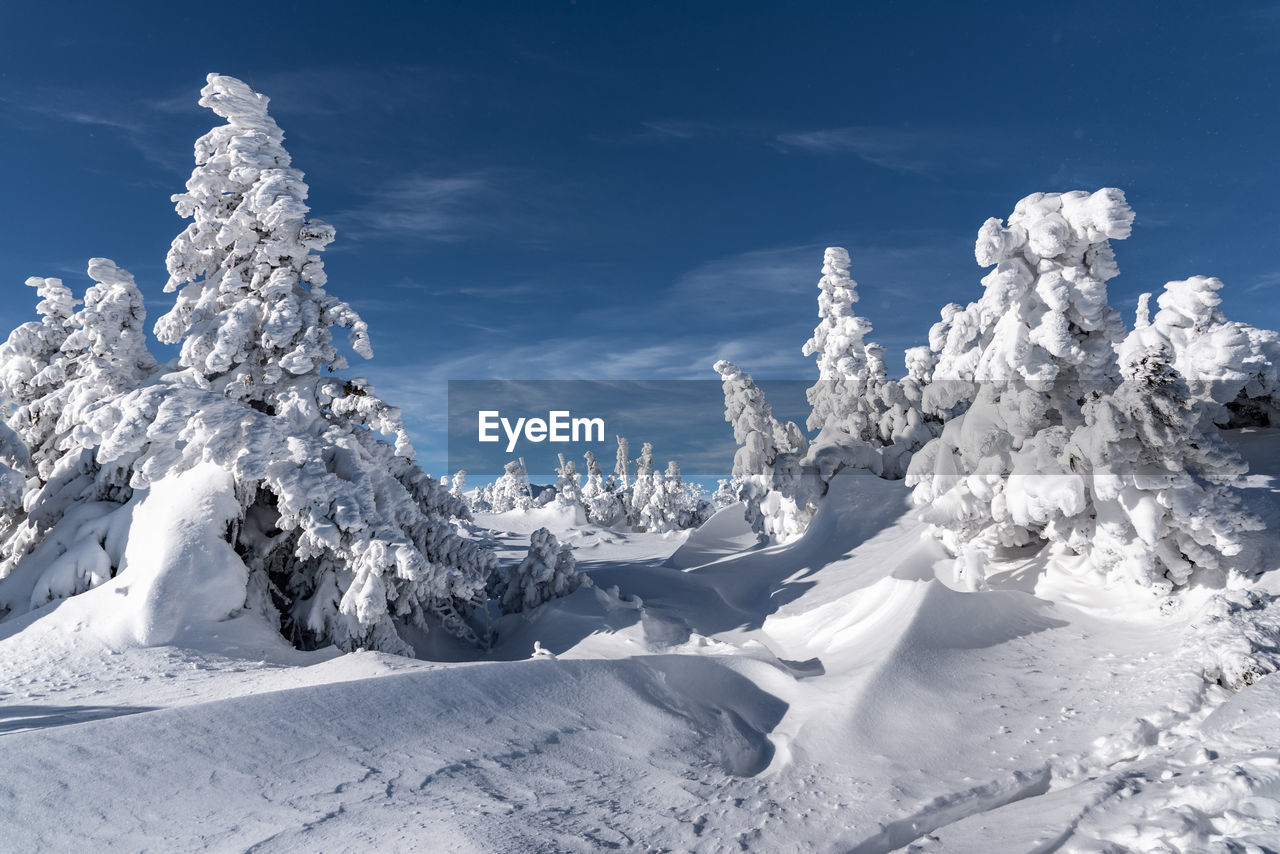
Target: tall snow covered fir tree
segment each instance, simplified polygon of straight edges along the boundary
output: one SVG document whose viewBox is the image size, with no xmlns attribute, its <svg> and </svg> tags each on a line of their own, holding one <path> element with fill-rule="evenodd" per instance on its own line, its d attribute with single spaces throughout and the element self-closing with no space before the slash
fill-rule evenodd
<svg viewBox="0 0 1280 854">
<path fill-rule="evenodd" d="M 869 425 L 856 423 L 861 410 L 858 404 L 868 389 L 868 363 L 864 336 L 871 331 L 871 323 L 853 312 L 852 304 L 858 301 L 857 284 L 849 275 L 850 258 L 847 251 L 839 246 L 825 249 L 818 301 L 820 321 L 811 338 L 802 346 L 804 356 L 816 356 L 819 373 L 818 382 L 806 392 L 812 409 L 807 422 L 808 430 L 820 431 L 828 427 L 866 439 L 870 438 Z"/>
<path fill-rule="evenodd" d="M 167 485 L 211 465 L 225 474 L 184 479 L 215 491 L 210 506 L 224 507 L 234 559 L 222 565 L 219 596 L 140 602 L 134 631 L 143 642 L 165 643 L 182 622 L 218 619 L 246 610 L 260 612 L 298 646 L 366 647 L 409 654 L 415 633 L 439 627 L 475 640 L 465 614 L 483 604 L 485 583 L 494 565 L 492 553 L 459 535 L 457 524 L 469 518 L 464 503 L 417 467 L 397 410 L 381 402 L 363 381 L 327 375 L 346 366 L 332 341 L 330 326 L 348 328 L 355 353 L 372 355 L 364 323 L 350 307 L 328 294 L 319 252 L 334 238 L 331 226 L 307 219 L 307 187 L 282 146 L 283 134 L 267 112 L 268 99 L 234 78 L 212 74 L 199 102 L 227 120 L 196 143 L 196 165 L 185 192 L 174 197 L 179 213 L 194 220 L 170 248 L 168 291 L 178 290 L 175 307 L 156 324 L 160 340 L 181 345 L 177 371 L 156 374 L 137 347 L 142 308 L 122 270 L 99 263 L 101 295 L 87 301 L 81 328 L 122 322 L 113 362 L 103 358 L 101 331 L 69 331 L 70 293 L 44 281 L 41 329 L 23 332 L 32 341 L 4 356 L 5 399 L 18 407 L 45 396 L 41 383 L 66 368 L 53 365 L 68 333 L 86 376 L 104 384 L 101 398 L 78 411 L 73 440 L 40 485 L 39 508 L 6 543 L 0 590 L 0 610 L 13 615 L 126 573 L 145 589 L 172 589 L 185 571 L 173 549 L 129 550 L 132 539 L 166 537 L 169 531 L 132 529 L 129 519 L 142 514 L 155 524 L 181 526 L 150 494 L 169 495 Z M 152 620 L 147 614 L 156 607 L 184 613 L 182 620 Z M 394 447 L 372 431 L 394 438 Z"/>
<path fill-rule="evenodd" d="M 180 364 L 198 378 L 230 396 L 270 406 L 292 377 L 347 366 L 333 345 L 330 326 L 349 328 L 351 347 L 365 359 L 373 356 L 365 324 L 347 304 L 326 293 L 324 265 L 318 254 L 335 238 L 334 228 L 320 220 L 308 220 L 308 187 L 283 146 L 284 133 L 266 111 L 270 100 L 234 78 L 210 74 L 199 103 L 228 121 L 196 141 L 196 167 L 187 183 L 187 192 L 173 196 L 179 214 L 194 220 L 172 243 L 166 262 L 170 277 L 164 291 L 178 293 L 174 307 L 156 322 L 156 336 L 164 343 L 181 345 Z"/>
</svg>

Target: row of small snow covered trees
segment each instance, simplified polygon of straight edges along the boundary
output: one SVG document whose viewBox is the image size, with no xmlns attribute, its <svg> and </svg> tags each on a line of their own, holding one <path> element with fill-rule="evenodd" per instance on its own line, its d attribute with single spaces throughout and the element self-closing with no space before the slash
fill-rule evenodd
<svg viewBox="0 0 1280 854">
<path fill-rule="evenodd" d="M 1218 308 L 1221 282 L 1204 276 L 1167 284 L 1151 319 L 1145 294 L 1132 332 L 1108 303 L 1106 282 L 1119 273 L 1109 241 L 1128 237 L 1134 216 L 1121 191 L 1106 188 L 1095 193 L 1035 194 L 1020 201 L 1006 223 L 992 217 L 978 233 L 975 259 L 990 271 L 978 302 L 946 305 L 925 346 L 906 351 L 907 377 L 887 381 L 880 347 L 863 342 L 871 326 L 851 310 L 857 296 L 844 249 L 827 249 L 820 286 L 819 325 L 803 352 L 817 356 L 820 378 L 809 394 L 816 440 L 807 445 L 796 425 L 778 423 L 751 377 L 727 362 L 717 363 L 739 449 L 731 485 L 759 532 L 785 537 L 801 532 L 836 472 L 851 467 L 887 477 L 905 477 L 933 532 L 956 557 L 959 577 L 980 588 L 991 559 L 1050 547 L 1083 555 L 1111 580 L 1129 580 L 1163 592 L 1186 583 L 1195 571 L 1226 568 L 1241 551 L 1243 533 L 1260 525 L 1243 511 L 1230 486 L 1246 466 L 1220 435 L 1218 428 L 1280 424 L 1280 345 L 1276 333 L 1225 320 Z"/>
<path fill-rule="evenodd" d="M 0 393 L 7 425 L 0 428 L 0 617 L 16 615 L 97 586 L 120 573 L 164 575 L 165 539 L 182 531 L 134 531 L 129 522 L 156 483 L 210 463 L 228 473 L 235 489 L 225 537 L 243 562 L 243 597 L 231 609 L 257 611 L 302 648 L 329 644 L 407 653 L 412 632 L 434 625 L 475 640 L 465 617 L 493 595 L 512 608 L 546 598 L 538 583 L 568 589 L 573 570 L 552 541 L 534 542 L 536 555 L 510 573 L 497 573 L 493 554 L 461 534 L 469 515 L 464 503 L 418 468 L 398 410 L 382 402 L 361 379 L 344 380 L 332 374 L 348 367 L 332 341 L 331 327 L 347 328 L 352 349 L 364 359 L 372 355 L 365 324 L 351 307 L 328 293 L 320 251 L 335 238 L 332 226 L 307 217 L 307 187 L 283 146 L 283 133 L 267 112 L 268 99 L 234 78 L 210 74 L 199 102 L 226 120 L 195 143 L 196 167 L 175 207 L 192 222 L 171 244 L 166 292 L 177 292 L 174 306 L 154 326 L 160 341 L 181 346 L 176 362 L 159 366 L 146 349 L 143 300 L 131 276 L 106 259 L 91 260 L 88 274 L 96 281 L 79 303 L 58 279 L 32 279 L 41 320 L 21 325 L 0 348 Z M 140 641 L 164 643 L 143 619 Z M 159 540 L 156 548 L 129 548 L 130 540 Z"/>
<path fill-rule="evenodd" d="M 585 484 L 574 463 L 561 455 L 555 487 L 534 494 L 523 461 L 512 461 L 506 465 L 504 474 L 491 483 L 469 492 L 465 490 L 465 470 L 453 477 L 452 493 L 465 501 L 474 513 L 499 513 L 553 504 L 575 514 L 578 523 L 624 528 L 636 532 L 667 532 L 697 527 L 710 517 L 715 508 L 696 484 L 685 483 L 677 461 L 669 461 L 665 473 L 655 468 L 652 443 L 644 442 L 639 457 L 631 460 L 629 441 L 624 437 L 617 437 L 618 445 L 614 471 L 605 476 L 595 454 L 588 450 L 584 455 L 587 468 Z"/>
</svg>

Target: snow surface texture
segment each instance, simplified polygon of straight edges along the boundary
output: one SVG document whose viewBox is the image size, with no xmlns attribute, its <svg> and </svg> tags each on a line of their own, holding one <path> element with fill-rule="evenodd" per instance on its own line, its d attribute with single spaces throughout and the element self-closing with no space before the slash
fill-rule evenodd
<svg viewBox="0 0 1280 854">
<path fill-rule="evenodd" d="M 728 508 L 694 534 L 630 534 L 577 526 L 556 508 L 483 517 L 505 558 L 525 552 L 532 525 L 553 527 L 595 585 L 496 624 L 500 642 L 483 664 L 457 646 L 458 664 L 428 663 L 370 653 L 296 652 L 254 615 L 200 626 L 182 647 L 117 646 L 75 598 L 0 626 L 0 736 L 8 772 L 0 782 L 0 818 L 9 850 L 327 850 L 590 851 L 608 848 L 690 851 L 1177 851 L 1273 851 L 1280 837 L 1280 690 L 1277 685 L 1280 572 L 1268 573 L 1256 589 L 1199 589 L 1167 613 L 1099 588 L 1075 559 L 1042 557 L 999 564 L 980 594 L 953 590 L 944 553 L 921 536 L 902 482 L 841 474 L 803 538 L 758 550 L 738 508 Z M 1248 502 L 1272 524 L 1280 524 L 1280 494 L 1267 477 L 1253 477 Z M 1235 436 L 1256 465 L 1275 452 L 1275 432 Z M 119 596 L 107 585 L 85 595 Z"/>
</svg>

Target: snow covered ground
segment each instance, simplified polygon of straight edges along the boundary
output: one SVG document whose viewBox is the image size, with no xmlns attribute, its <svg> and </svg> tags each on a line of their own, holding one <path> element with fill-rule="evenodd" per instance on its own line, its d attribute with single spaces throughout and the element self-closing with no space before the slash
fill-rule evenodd
<svg viewBox="0 0 1280 854">
<path fill-rule="evenodd" d="M 1280 851 L 1280 676 L 1265 676 L 1280 660 L 1280 570 L 1251 590 L 1189 589 L 1172 605 L 1075 575 L 1070 558 L 1044 558 L 998 567 L 986 592 L 960 592 L 939 547 L 923 537 L 902 482 L 841 475 L 804 538 L 761 549 L 733 507 L 690 534 L 626 534 L 580 526 L 550 510 L 479 517 L 507 563 L 524 553 L 530 531 L 546 524 L 569 544 L 594 584 L 529 613 L 500 618 L 498 647 L 481 660 L 460 646 L 423 638 L 419 650 L 430 662 L 372 653 L 297 652 L 252 615 L 210 622 L 194 607 L 162 627 L 128 627 L 123 576 L 80 596 L 0 624 L 0 850 L 136 850 L 726 851 Z M 1280 529 L 1280 484 L 1260 474 L 1250 480 L 1250 507 Z M 1254 431 L 1234 440 L 1263 472 L 1280 435 Z M 91 599 L 119 599 L 120 624 L 100 619 Z M 145 582 L 195 586 L 200 574 Z M 201 555 L 199 530 L 178 541 Z M 195 601 L 216 599 L 215 583 Z"/>
</svg>

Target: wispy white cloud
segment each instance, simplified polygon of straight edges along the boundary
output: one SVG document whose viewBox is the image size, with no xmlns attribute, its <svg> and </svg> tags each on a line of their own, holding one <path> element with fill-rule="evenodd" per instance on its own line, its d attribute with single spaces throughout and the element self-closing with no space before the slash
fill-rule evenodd
<svg viewBox="0 0 1280 854">
<path fill-rule="evenodd" d="M 641 145 L 651 143 L 676 142 L 724 136 L 742 130 L 701 121 L 678 119 L 660 119 L 641 123 L 637 130 L 591 134 L 588 139 L 602 143 L 624 145 Z"/>
<path fill-rule="evenodd" d="M 1271 272 L 1259 276 L 1256 281 L 1245 289 L 1244 293 L 1252 293 L 1280 286 L 1280 272 Z"/>
<path fill-rule="evenodd" d="M 497 194 L 497 173 L 492 170 L 448 175 L 415 174 L 387 184 L 369 194 L 367 203 L 359 208 L 342 212 L 333 217 L 346 237 L 356 240 L 368 238 L 410 238 L 446 242 L 456 241 L 488 226 L 481 214 L 492 206 Z"/>
<path fill-rule="evenodd" d="M 9 106 L 12 119 L 15 112 L 24 114 L 27 118 L 100 129 L 115 135 L 137 151 L 148 161 L 169 171 L 176 172 L 185 171 L 185 152 L 176 152 L 162 144 L 157 144 L 158 128 L 147 104 L 118 102 L 104 97 L 86 96 L 82 93 L 53 90 L 46 90 L 35 94 L 32 100 L 26 102 L 4 97 L 0 102 Z M 84 106 L 92 102 L 93 107 Z"/>
<path fill-rule="evenodd" d="M 820 155 L 852 155 L 874 165 L 895 171 L 931 176 L 944 168 L 960 166 L 967 168 L 993 166 L 999 162 L 998 153 L 1017 141 L 1006 135 L 996 136 L 984 130 L 971 128 L 907 129 L 877 126 L 848 126 L 844 127 L 777 134 L 775 142 L 781 150 Z"/>
</svg>

